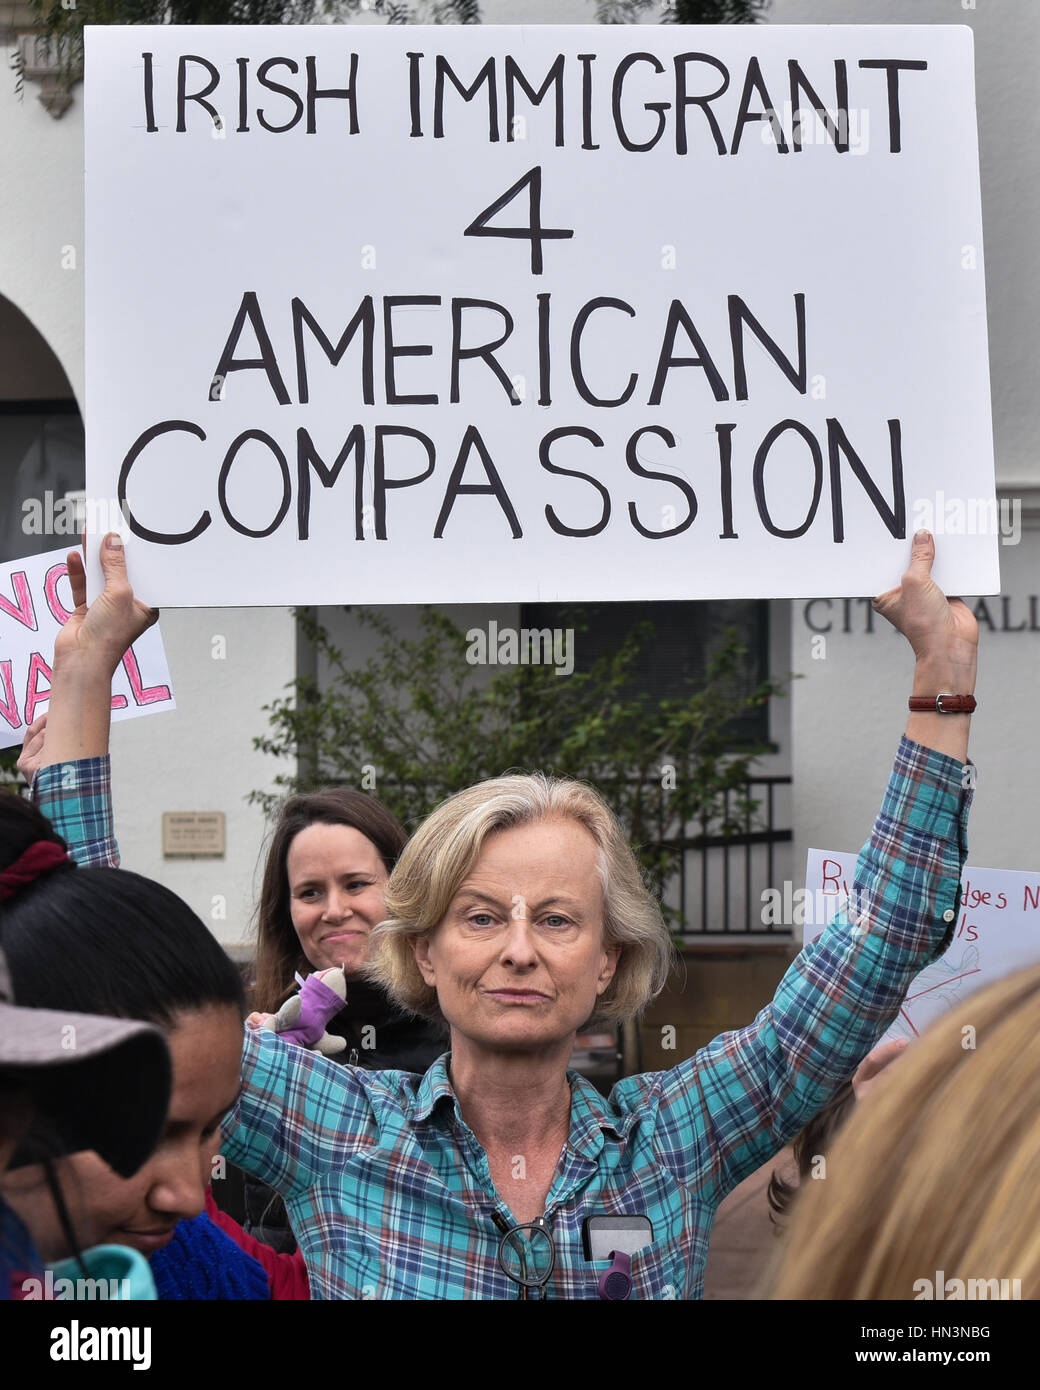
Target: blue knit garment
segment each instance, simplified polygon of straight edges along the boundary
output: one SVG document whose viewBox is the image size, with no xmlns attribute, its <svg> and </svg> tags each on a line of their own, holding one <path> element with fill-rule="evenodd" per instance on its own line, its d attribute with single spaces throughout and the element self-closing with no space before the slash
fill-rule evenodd
<svg viewBox="0 0 1040 1390">
<path fill-rule="evenodd" d="M 170 1242 L 154 1254 L 149 1261 L 160 1300 L 269 1300 L 270 1290 L 267 1275 L 261 1264 L 243 1250 L 204 1213 L 191 1220 L 181 1220 Z"/>
</svg>

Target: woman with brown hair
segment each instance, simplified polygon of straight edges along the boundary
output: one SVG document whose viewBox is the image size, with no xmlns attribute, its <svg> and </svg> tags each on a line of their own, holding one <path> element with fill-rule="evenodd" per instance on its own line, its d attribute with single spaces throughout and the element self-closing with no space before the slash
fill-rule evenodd
<svg viewBox="0 0 1040 1390">
<path fill-rule="evenodd" d="M 296 981 L 312 971 L 341 966 L 349 983 L 348 1003 L 327 1025 L 327 1033 L 346 1039 L 348 1045 L 335 1059 L 367 1068 L 424 1072 L 446 1047 L 446 1033 L 433 1023 L 403 1013 L 382 990 L 362 977 L 372 931 L 387 915 L 384 895 L 389 877 L 408 838 L 403 826 L 379 800 L 361 791 L 339 787 L 291 796 L 282 807 L 269 841 L 256 920 L 257 947 L 252 1002 L 258 1012 L 273 1013 L 294 992 Z M 284 1205 L 272 1188 L 246 1174 L 243 1191 L 246 1232 L 285 1253 L 296 1248 Z"/>
<path fill-rule="evenodd" d="M 1031 967 L 982 990 L 931 1027 L 907 1053 L 886 1083 L 856 1107 L 827 1157 L 827 1181 L 808 1183 L 796 1202 L 782 1256 L 768 1283 L 767 1296 L 776 1299 L 880 1300 L 1040 1298 L 1040 967 Z"/>
<path fill-rule="evenodd" d="M 371 795 L 348 788 L 330 788 L 290 797 L 283 805 L 272 833 L 266 858 L 257 917 L 257 950 L 253 1003 L 258 1012 L 275 1012 L 295 988 L 295 976 L 340 965 L 350 984 L 348 1005 L 329 1023 L 328 1032 L 346 1039 L 349 1047 L 340 1056 L 365 1067 L 424 1071 L 444 1046 L 444 1032 L 402 1014 L 381 990 L 364 983 L 362 975 L 372 931 L 387 915 L 384 895 L 389 876 L 408 838 L 404 829 L 384 805 Z"/>
</svg>

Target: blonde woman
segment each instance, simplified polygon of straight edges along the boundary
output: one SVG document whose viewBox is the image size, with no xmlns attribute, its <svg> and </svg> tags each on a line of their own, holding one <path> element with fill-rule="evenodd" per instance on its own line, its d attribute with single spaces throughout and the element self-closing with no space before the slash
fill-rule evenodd
<svg viewBox="0 0 1040 1390">
<path fill-rule="evenodd" d="M 965 604 L 947 601 L 930 576 L 933 540 L 919 532 L 903 584 L 875 601 L 877 609 L 908 637 L 916 655 L 914 694 L 927 708 L 911 714 L 877 823 L 857 865 L 855 915 L 845 912 L 791 966 L 772 1001 L 747 1028 L 722 1036 L 672 1069 L 622 1080 L 606 1102 L 567 1065 L 576 1034 L 591 1020 L 635 1017 L 664 983 L 669 959 L 668 934 L 614 816 L 591 788 L 536 776 L 497 779 L 463 791 L 432 812 L 405 849 L 387 887 L 388 921 L 373 934 L 374 976 L 401 1006 L 447 1022 L 452 1048 L 422 1075 L 334 1065 L 257 1028 L 245 1036 L 240 1099 L 224 1123 L 227 1156 L 282 1193 L 310 1276 L 312 1298 L 699 1298 L 713 1214 L 724 1195 L 801 1129 L 859 1064 L 892 1020 L 914 975 L 946 948 L 957 913 L 970 779 L 964 775 L 978 628 Z M 36 790 L 65 835 L 97 833 L 96 809 L 60 796 L 60 766 Z M 97 761 L 70 726 L 49 756 Z M 80 673 L 75 690 L 96 692 L 99 682 Z M 98 769 L 72 766 L 71 782 Z M 112 642 L 122 651 L 130 630 L 119 630 Z"/>
<path fill-rule="evenodd" d="M 784 1252 L 769 1284 L 774 1299 L 920 1300 L 1040 1297 L 1040 967 L 1032 967 L 984 989 L 937 1023 L 906 1054 L 884 1085 L 858 1106 L 827 1156 L 827 1181 L 807 1182 L 796 1201 Z"/>
</svg>

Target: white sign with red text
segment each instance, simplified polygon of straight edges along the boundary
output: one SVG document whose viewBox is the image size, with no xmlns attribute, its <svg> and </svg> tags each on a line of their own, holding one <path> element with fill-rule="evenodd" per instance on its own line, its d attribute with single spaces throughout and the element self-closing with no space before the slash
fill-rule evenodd
<svg viewBox="0 0 1040 1390">
<path fill-rule="evenodd" d="M 0 748 L 21 743 L 27 726 L 47 708 L 50 694 L 55 638 L 70 615 L 72 600 L 66 565 L 67 548 L 0 565 Z M 125 654 L 113 680 L 112 717 L 114 721 L 175 708 L 168 666 L 157 623 L 142 635 Z"/>
<path fill-rule="evenodd" d="M 1018 969 L 1040 963 L 1040 871 L 1025 872 L 965 866 L 962 878 L 962 905 L 951 943 L 942 958 L 923 970 L 911 984 L 898 1016 L 885 1037 L 916 1038 L 937 1017 L 954 1007 L 974 991 Z M 803 946 L 818 938 L 852 893 L 857 854 L 809 849 L 807 858 L 806 885 L 802 902 L 792 902 L 795 924 L 803 927 Z"/>
</svg>

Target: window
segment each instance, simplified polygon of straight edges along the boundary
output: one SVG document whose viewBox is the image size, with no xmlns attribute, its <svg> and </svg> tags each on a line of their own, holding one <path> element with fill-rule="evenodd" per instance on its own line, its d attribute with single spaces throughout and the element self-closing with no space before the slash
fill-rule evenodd
<svg viewBox="0 0 1040 1390">
<path fill-rule="evenodd" d="M 12 560 L 79 543 L 74 532 L 55 532 L 55 505 L 67 494 L 84 489 L 85 455 L 83 424 L 74 400 L 0 401 L 0 559 Z M 26 502 L 36 501 L 40 506 L 26 509 Z"/>
<path fill-rule="evenodd" d="M 736 628 L 746 649 L 740 685 L 741 693 L 749 693 L 769 677 L 769 606 L 767 600 L 726 601 L 638 601 L 575 605 L 559 604 L 529 604 L 521 606 L 521 625 L 526 628 L 575 628 L 575 671 L 586 671 L 621 642 L 637 623 L 650 621 L 656 633 L 625 694 L 644 693 L 655 698 L 680 698 L 691 688 L 687 681 L 702 683 L 711 654 L 720 647 L 726 627 Z M 768 709 L 763 705 L 733 721 L 733 745 L 768 741 Z"/>
</svg>

